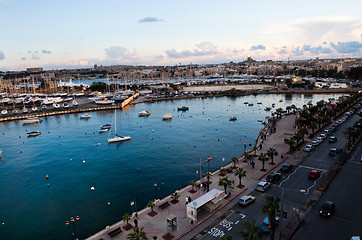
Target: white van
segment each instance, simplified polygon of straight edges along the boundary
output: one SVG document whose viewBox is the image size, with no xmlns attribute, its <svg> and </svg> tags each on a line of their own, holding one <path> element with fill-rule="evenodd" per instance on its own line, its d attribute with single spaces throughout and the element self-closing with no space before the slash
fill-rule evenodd
<svg viewBox="0 0 362 240">
<path fill-rule="evenodd" d="M 256 189 L 254 189 L 261 192 L 265 192 L 270 186 L 270 183 L 266 181 L 262 181 L 258 183 Z"/>
</svg>

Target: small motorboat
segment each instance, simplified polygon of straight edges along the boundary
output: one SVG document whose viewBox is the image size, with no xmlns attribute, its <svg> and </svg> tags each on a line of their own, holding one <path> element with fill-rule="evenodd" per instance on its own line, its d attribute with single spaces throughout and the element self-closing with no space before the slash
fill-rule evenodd
<svg viewBox="0 0 362 240">
<path fill-rule="evenodd" d="M 101 125 L 100 128 L 103 129 L 110 129 L 112 127 L 111 124 L 103 124 L 105 125 Z"/>
<path fill-rule="evenodd" d="M 107 129 L 99 129 L 98 131 L 99 133 L 108 132 L 109 131 L 108 127 Z"/>
<path fill-rule="evenodd" d="M 248 102 L 244 102 L 244 104 L 248 104 Z"/>
<path fill-rule="evenodd" d="M 78 106 L 78 102 L 75 100 L 72 101 L 73 106 Z"/>
<path fill-rule="evenodd" d="M 185 106 L 181 106 L 183 107 L 178 107 L 177 110 L 180 111 L 185 111 L 189 110 L 189 107 Z"/>
<path fill-rule="evenodd" d="M 232 116 L 229 120 L 230 121 L 236 121 L 237 119 L 237 117 L 236 116 Z"/>
<path fill-rule="evenodd" d="M 140 117 L 146 117 L 150 115 L 152 113 L 148 112 L 150 111 L 144 110 L 138 113 L 139 118 Z"/>
<path fill-rule="evenodd" d="M 262 104 L 262 102 L 257 102 L 257 104 Z"/>
<path fill-rule="evenodd" d="M 31 117 L 33 118 L 28 118 L 22 121 L 22 124 L 31 124 L 43 122 L 41 121 L 43 120 L 37 117 Z"/>
<path fill-rule="evenodd" d="M 170 113 L 165 114 L 163 117 L 162 115 L 162 120 L 172 120 L 172 114 Z"/>
<path fill-rule="evenodd" d="M 44 103 L 42 106 L 41 104 L 41 109 L 44 110 L 48 109 L 47 108 L 47 107 Z"/>
<path fill-rule="evenodd" d="M 272 110 L 271 109 L 271 107 L 267 107 L 263 110 L 268 111 Z"/>
<path fill-rule="evenodd" d="M 273 109 L 275 107 L 275 103 L 273 103 L 272 105 Z"/>
<path fill-rule="evenodd" d="M 283 102 L 283 99 L 280 99 L 279 102 Z"/>
<path fill-rule="evenodd" d="M 69 104 L 66 102 L 63 103 L 63 108 L 69 108 Z"/>
<path fill-rule="evenodd" d="M 28 109 L 24 107 L 22 110 L 23 113 L 27 113 L 28 111 Z"/>
<path fill-rule="evenodd" d="M 31 137 L 41 135 L 41 131 L 34 131 L 27 133 L 28 137 Z"/>
<path fill-rule="evenodd" d="M 5 109 L 1 111 L 2 116 L 3 115 L 6 115 L 8 113 L 7 109 Z"/>
<path fill-rule="evenodd" d="M 61 106 L 57 103 L 53 103 L 53 107 L 57 109 L 61 108 L 59 107 Z"/>
<path fill-rule="evenodd" d="M 248 106 L 253 106 L 254 104 L 253 103 L 249 103 Z"/>
<path fill-rule="evenodd" d="M 88 119 L 92 117 L 90 114 L 84 113 L 86 114 L 81 115 L 80 118 L 81 119 Z"/>
</svg>

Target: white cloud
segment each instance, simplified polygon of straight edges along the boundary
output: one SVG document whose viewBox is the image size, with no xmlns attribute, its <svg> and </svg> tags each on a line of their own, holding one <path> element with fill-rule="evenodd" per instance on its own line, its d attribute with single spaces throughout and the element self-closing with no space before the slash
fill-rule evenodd
<svg viewBox="0 0 362 240">
<path fill-rule="evenodd" d="M 248 50 L 252 51 L 261 50 L 265 50 L 265 46 L 261 45 L 255 45 L 257 46 L 253 46 Z"/>
<path fill-rule="evenodd" d="M 219 53 L 220 53 L 220 51 L 213 43 L 209 42 L 202 42 L 194 45 L 197 47 L 193 49 L 183 50 L 175 50 L 177 49 L 166 50 L 166 55 L 170 58 L 185 58 L 189 57 L 206 56 L 215 55 Z"/>
<path fill-rule="evenodd" d="M 138 58 L 136 50 L 135 50 L 132 52 L 130 52 L 127 48 L 119 46 L 111 46 L 113 47 L 106 48 L 105 51 L 108 58 L 115 60 L 123 60 L 136 59 Z"/>
<path fill-rule="evenodd" d="M 40 59 L 38 55 L 34 54 L 32 54 L 32 59 L 35 60 L 39 60 Z"/>
<path fill-rule="evenodd" d="M 0 49 L 0 60 L 1 60 L 5 59 L 5 55 Z"/>
<path fill-rule="evenodd" d="M 148 23 L 157 22 L 161 22 L 164 20 L 153 17 L 147 17 L 142 19 L 141 19 L 137 22 L 140 23 Z"/>
<path fill-rule="evenodd" d="M 329 44 L 339 53 L 345 54 L 352 53 L 361 53 L 362 47 L 362 43 L 360 43 L 357 41 L 351 41 L 349 42 L 338 42 L 337 44 L 331 43 Z"/>
</svg>

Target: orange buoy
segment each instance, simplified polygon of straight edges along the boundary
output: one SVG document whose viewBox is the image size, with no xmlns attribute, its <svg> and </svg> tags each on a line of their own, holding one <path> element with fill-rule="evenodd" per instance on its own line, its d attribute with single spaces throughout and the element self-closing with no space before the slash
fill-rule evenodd
<svg viewBox="0 0 362 240">
<path fill-rule="evenodd" d="M 46 179 L 50 178 L 48 177 L 50 176 L 46 175 Z"/>
</svg>

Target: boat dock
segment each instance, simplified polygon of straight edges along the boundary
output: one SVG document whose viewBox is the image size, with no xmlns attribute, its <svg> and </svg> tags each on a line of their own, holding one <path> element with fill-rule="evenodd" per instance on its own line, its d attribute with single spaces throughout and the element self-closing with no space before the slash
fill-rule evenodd
<svg viewBox="0 0 362 240">
<path fill-rule="evenodd" d="M 139 93 L 137 93 L 125 100 L 120 104 L 113 105 L 107 106 L 102 106 L 82 107 L 78 107 L 69 109 L 60 109 L 62 110 L 57 109 L 53 111 L 34 112 L 25 114 L 21 114 L 10 116 L 1 116 L 0 118 L 0 122 L 10 121 L 17 120 L 21 120 L 29 118 L 38 117 L 45 117 L 58 115 L 69 114 L 86 112 L 97 111 L 109 110 L 118 109 L 122 109 L 128 105 L 131 101 L 139 96 Z"/>
</svg>

